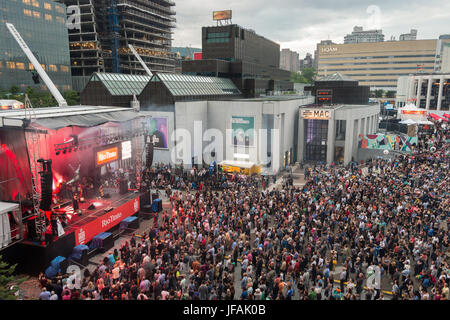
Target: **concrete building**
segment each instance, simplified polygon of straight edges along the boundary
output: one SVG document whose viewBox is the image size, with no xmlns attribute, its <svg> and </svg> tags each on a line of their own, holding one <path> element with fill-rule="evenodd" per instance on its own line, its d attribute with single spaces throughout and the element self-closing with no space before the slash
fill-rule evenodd
<svg viewBox="0 0 450 320">
<path fill-rule="evenodd" d="M 318 70 L 319 52 L 319 46 L 328 46 L 336 44 L 333 41 L 329 40 L 321 40 L 317 45 L 316 49 L 314 52 L 314 56 L 313 65 L 316 71 Z"/>
<path fill-rule="evenodd" d="M 410 33 L 406 34 L 401 34 L 399 38 L 399 41 L 405 41 L 416 40 L 417 38 L 417 30 L 415 29 L 411 29 Z"/>
<path fill-rule="evenodd" d="M 133 0 L 122 1 L 112 0 L 57 0 L 69 6 L 76 6 L 80 9 L 81 17 L 80 27 L 69 30 L 69 34 L 72 74 L 74 81 L 74 89 L 81 92 L 93 73 L 97 72 L 120 73 L 141 75 L 146 74 L 144 69 L 128 47 L 131 43 L 152 71 L 174 72 L 175 64 L 174 55 L 170 50 L 176 13 L 172 8 L 176 2 L 169 0 L 151 0 L 147 1 Z M 74 13 L 68 12 L 68 16 Z"/>
<path fill-rule="evenodd" d="M 383 42 L 384 40 L 384 35 L 381 30 L 369 30 L 363 31 L 363 27 L 357 26 L 355 26 L 352 33 L 351 34 L 347 34 L 344 38 L 344 43 L 347 44 L 359 43 L 374 42 Z"/>
<path fill-rule="evenodd" d="M 413 74 L 408 76 L 400 77 L 397 84 L 397 93 L 396 104 L 398 108 L 410 103 L 414 104 L 419 108 L 423 108 L 427 110 L 448 111 L 450 103 L 450 73 L 429 73 L 427 74 Z"/>
<path fill-rule="evenodd" d="M 279 91 L 292 91 L 293 86 L 290 80 L 290 72 L 285 70 L 280 69 L 280 46 L 275 42 L 257 34 L 255 31 L 243 28 L 235 24 L 229 25 L 202 27 L 202 60 L 188 61 L 182 61 L 182 74 L 189 75 L 222 77 L 231 79 L 242 93 L 248 98 L 252 98 L 272 94 Z"/>
<path fill-rule="evenodd" d="M 377 132 L 379 119 L 380 109 L 379 104 L 365 105 L 358 105 L 340 104 L 327 106 L 321 105 L 312 105 L 300 107 L 300 111 L 298 119 L 298 161 L 309 162 L 324 162 L 328 163 L 335 162 L 347 163 L 357 158 L 358 146 L 358 138 L 359 134 L 373 134 Z"/>
<path fill-rule="evenodd" d="M 435 73 L 445 73 L 450 72 L 450 64 L 449 51 L 448 47 L 450 46 L 450 34 L 445 34 L 447 35 L 441 35 L 438 40 L 437 43 L 434 70 Z"/>
<path fill-rule="evenodd" d="M 8 90 L 14 85 L 18 85 L 23 93 L 28 86 L 44 91 L 48 90 L 43 82 L 34 83 L 31 71 L 35 69 L 6 27 L 6 23 L 12 23 L 20 34 L 58 89 L 63 92 L 72 89 L 72 81 L 70 71 L 70 60 L 68 34 L 66 23 L 66 7 L 61 4 L 43 0 L 24 1 L 2 0 L 0 8 L 0 89 Z"/>
<path fill-rule="evenodd" d="M 300 71 L 306 68 L 313 68 L 315 64 L 315 62 L 313 58 L 311 53 L 307 53 L 304 59 L 301 59 L 299 65 Z"/>
<path fill-rule="evenodd" d="M 280 69 L 281 69 L 293 72 L 297 72 L 300 70 L 299 65 L 299 54 L 296 52 L 292 51 L 289 49 L 282 49 L 280 55 Z"/>
<path fill-rule="evenodd" d="M 416 73 L 420 70 L 425 73 L 432 72 L 434 68 L 437 44 L 437 40 L 416 40 L 412 41 L 393 41 L 369 43 L 340 44 L 324 45 L 318 45 L 318 77 L 331 73 L 338 72 L 344 75 L 349 76 L 358 81 L 360 85 L 364 85 L 368 86 L 373 90 L 377 89 L 390 90 L 395 90 L 397 85 L 397 81 L 399 77 Z"/>
</svg>

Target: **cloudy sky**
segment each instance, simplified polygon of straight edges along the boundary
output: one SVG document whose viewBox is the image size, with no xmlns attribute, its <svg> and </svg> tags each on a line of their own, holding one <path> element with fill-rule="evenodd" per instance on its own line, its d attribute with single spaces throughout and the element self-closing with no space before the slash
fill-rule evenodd
<svg viewBox="0 0 450 320">
<path fill-rule="evenodd" d="M 212 11 L 233 9 L 233 23 L 255 30 L 259 34 L 280 44 L 281 48 L 289 48 L 300 53 L 301 59 L 308 52 L 313 53 L 317 43 L 321 40 L 330 39 L 337 43 L 343 43 L 344 36 L 352 31 L 355 25 L 373 29 L 382 29 L 387 41 L 394 35 L 397 39 L 401 33 L 409 33 L 410 29 L 418 29 L 418 39 L 435 39 L 441 34 L 450 34 L 450 1 L 444 0 L 345 0 L 176 0 L 176 9 L 177 27 L 174 31 L 174 39 L 173 46 L 201 48 L 201 27 L 216 25 L 212 18 Z"/>
</svg>

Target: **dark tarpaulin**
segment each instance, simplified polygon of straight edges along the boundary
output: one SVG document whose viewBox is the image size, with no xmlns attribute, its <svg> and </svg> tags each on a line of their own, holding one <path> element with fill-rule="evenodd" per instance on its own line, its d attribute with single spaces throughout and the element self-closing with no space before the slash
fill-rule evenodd
<svg viewBox="0 0 450 320">
<path fill-rule="evenodd" d="M 140 114 L 132 110 L 128 111 L 123 111 L 109 112 L 99 113 L 85 114 L 46 118 L 37 119 L 33 120 L 33 123 L 51 130 L 56 130 L 62 128 L 71 126 L 86 127 L 91 127 L 103 124 L 109 122 L 123 122 L 135 119 L 141 116 Z"/>
</svg>

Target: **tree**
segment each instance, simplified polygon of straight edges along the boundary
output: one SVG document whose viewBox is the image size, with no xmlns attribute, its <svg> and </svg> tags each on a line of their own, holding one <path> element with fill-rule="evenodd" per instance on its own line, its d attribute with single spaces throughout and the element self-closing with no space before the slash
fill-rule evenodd
<svg viewBox="0 0 450 320">
<path fill-rule="evenodd" d="M 305 78 L 307 82 L 305 83 L 313 84 L 317 73 L 316 72 L 314 68 L 304 68 L 301 73 L 304 78 Z"/>
<path fill-rule="evenodd" d="M 2 261 L 2 257 L 0 254 L 0 300 L 17 300 L 17 296 L 15 294 L 18 290 L 18 286 L 22 283 L 28 278 L 25 277 L 19 278 L 16 276 L 14 274 L 17 264 L 10 266 L 5 262 Z"/>
<path fill-rule="evenodd" d="M 386 92 L 386 97 L 389 98 L 395 98 L 396 94 L 396 91 L 390 90 Z"/>
<path fill-rule="evenodd" d="M 375 93 L 375 98 L 382 98 L 384 93 L 384 90 L 380 89 L 376 89 L 374 93 Z"/>
<path fill-rule="evenodd" d="M 66 91 L 64 94 L 64 98 L 65 98 L 69 106 L 76 105 L 78 105 L 80 100 L 79 96 L 77 92 L 73 90 L 69 90 L 71 91 Z"/>
<path fill-rule="evenodd" d="M 17 85 L 13 85 L 10 89 L 10 93 L 13 95 L 18 95 L 20 93 L 20 89 Z"/>
</svg>

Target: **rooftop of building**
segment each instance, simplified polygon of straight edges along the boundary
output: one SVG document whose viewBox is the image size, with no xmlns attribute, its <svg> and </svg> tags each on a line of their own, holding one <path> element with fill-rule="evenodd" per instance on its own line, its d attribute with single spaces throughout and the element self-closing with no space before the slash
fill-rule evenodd
<svg viewBox="0 0 450 320">
<path fill-rule="evenodd" d="M 292 95 L 287 94 L 287 95 L 266 96 L 262 96 L 257 98 L 237 99 L 234 99 L 234 101 L 283 101 L 298 100 L 308 98 L 312 97 L 311 96 L 301 95 Z"/>
<path fill-rule="evenodd" d="M 346 75 L 344 75 L 338 72 L 334 73 L 329 75 L 323 76 L 317 79 L 316 81 L 358 81 Z"/>
<path fill-rule="evenodd" d="M 98 81 L 102 82 L 111 95 L 116 96 L 128 96 L 139 95 L 148 83 L 150 81 L 151 77 L 147 75 L 132 75 L 128 74 L 108 73 L 94 73 L 89 81 Z"/>
<path fill-rule="evenodd" d="M 241 95 L 240 91 L 230 79 L 224 78 L 176 74 L 162 73 L 157 73 L 152 77 L 151 82 L 162 81 L 173 96 L 212 96 L 216 95 L 223 96 L 230 96 Z"/>
<path fill-rule="evenodd" d="M 379 107 L 379 103 L 374 103 L 368 104 L 370 103 L 366 104 L 333 104 L 329 105 L 319 104 L 311 104 L 300 106 L 300 108 L 305 109 L 315 108 L 318 109 L 335 109 L 333 110 L 340 109 L 353 109 L 371 107 L 376 106 L 374 107 Z"/>
</svg>

